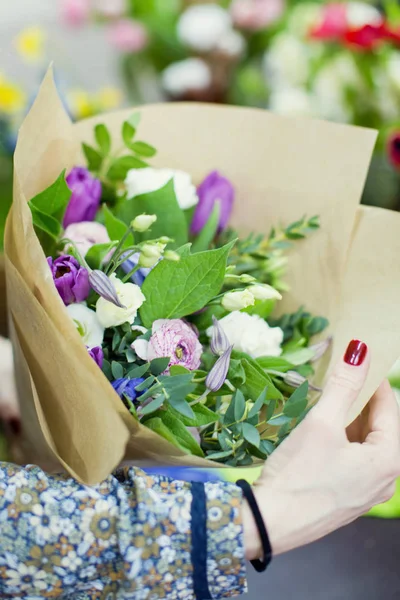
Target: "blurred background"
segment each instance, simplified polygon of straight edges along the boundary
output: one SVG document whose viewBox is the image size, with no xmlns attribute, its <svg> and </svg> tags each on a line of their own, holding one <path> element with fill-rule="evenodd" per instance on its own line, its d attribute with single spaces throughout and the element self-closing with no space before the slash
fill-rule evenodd
<svg viewBox="0 0 400 600">
<path fill-rule="evenodd" d="M 0 252 L 3 236 L 5 217 L 11 202 L 12 159 L 18 128 L 33 100 L 49 63 L 53 61 L 59 92 L 72 119 L 76 120 L 124 106 L 165 101 L 204 101 L 258 107 L 287 115 L 313 117 L 378 129 L 379 135 L 362 202 L 400 211 L 400 3 L 396 0 L 357 2 L 311 2 L 295 0 L 48 0 L 1 0 L 0 5 Z M 384 596 L 388 599 L 399 597 L 400 583 L 396 557 L 400 549 L 400 521 L 363 520 L 312 546 L 278 558 L 266 577 L 250 580 L 251 599 L 274 593 L 275 598 L 376 600 Z M 12 402 L 13 388 L 3 385 L 0 395 L 0 414 L 9 439 L 18 440 L 19 428 L 18 407 Z M 3 339 L 0 348 L 0 381 L 10 381 L 12 369 L 10 349 Z M 374 515 L 392 519 L 400 516 L 400 493 L 392 501 L 374 511 Z M 400 365 L 391 373 L 392 384 L 400 389 Z M 9 451 L 0 435 L 0 458 L 8 458 Z M 4 297 L 0 283 L 0 305 Z"/>
</svg>

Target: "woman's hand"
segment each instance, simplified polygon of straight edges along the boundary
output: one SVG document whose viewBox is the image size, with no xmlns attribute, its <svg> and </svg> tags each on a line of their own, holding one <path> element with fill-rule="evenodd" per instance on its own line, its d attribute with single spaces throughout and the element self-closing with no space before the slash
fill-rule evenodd
<svg viewBox="0 0 400 600">
<path fill-rule="evenodd" d="M 356 400 L 367 376 L 369 364 L 369 354 L 364 343 L 353 341 L 342 360 L 327 383 L 321 399 L 304 420 L 267 461 L 263 473 L 254 490 L 268 530 L 274 554 L 278 554 L 313 541 L 354 520 L 375 505 L 388 500 L 395 492 L 395 480 L 400 474 L 400 413 L 396 398 L 388 382 L 383 383 L 371 399 L 367 408 L 355 423 L 346 430 L 346 420 L 350 407 Z M 262 553 L 256 527 L 247 504 L 243 510 L 247 559 L 259 558 Z"/>
</svg>

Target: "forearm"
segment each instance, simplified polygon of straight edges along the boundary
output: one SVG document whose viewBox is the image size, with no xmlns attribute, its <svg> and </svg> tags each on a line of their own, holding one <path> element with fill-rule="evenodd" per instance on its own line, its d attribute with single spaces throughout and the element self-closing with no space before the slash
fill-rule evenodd
<svg viewBox="0 0 400 600">
<path fill-rule="evenodd" d="M 139 590 L 154 594 L 159 590 L 165 598 L 181 590 L 203 600 L 207 597 L 221 598 L 242 594 L 246 589 L 243 539 L 240 508 L 242 492 L 235 486 L 223 483 L 191 484 L 159 477 L 151 477 L 136 469 L 125 469 L 93 489 L 82 485 L 67 477 L 51 477 L 34 467 L 25 469 L 3 464 L 0 469 L 0 595 L 11 597 L 40 596 L 44 598 L 71 591 L 71 593 L 124 589 L 128 597 Z"/>
</svg>

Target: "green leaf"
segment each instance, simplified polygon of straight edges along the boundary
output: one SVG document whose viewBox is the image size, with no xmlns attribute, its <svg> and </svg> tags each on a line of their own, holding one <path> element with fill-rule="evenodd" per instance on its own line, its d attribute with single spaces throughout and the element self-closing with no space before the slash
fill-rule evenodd
<svg viewBox="0 0 400 600">
<path fill-rule="evenodd" d="M 119 242 L 126 233 L 128 228 L 126 224 L 122 221 L 117 218 L 109 209 L 105 204 L 103 210 L 105 226 L 107 230 L 110 240 Z M 133 234 L 130 234 L 125 241 L 122 247 L 124 249 L 132 245 L 134 242 Z"/>
<path fill-rule="evenodd" d="M 168 397 L 168 403 L 178 412 L 182 415 L 191 419 L 194 419 L 194 413 L 192 409 L 185 399 L 181 397 L 174 397 Z"/>
<path fill-rule="evenodd" d="M 241 360 L 231 359 L 227 376 L 228 380 L 232 381 L 238 387 L 243 384 L 244 384 L 246 380 L 246 376 Z"/>
<path fill-rule="evenodd" d="M 267 455 L 270 455 L 275 449 L 275 447 L 273 443 L 269 440 L 261 440 L 260 445 Z"/>
<path fill-rule="evenodd" d="M 111 365 L 111 369 L 113 377 L 116 379 L 118 379 L 123 378 L 124 374 L 124 372 L 123 368 L 121 364 L 115 361 L 112 361 Z"/>
<path fill-rule="evenodd" d="M 242 428 L 243 437 L 251 444 L 258 448 L 260 444 L 260 436 L 259 432 L 256 427 L 253 426 L 248 423 L 243 423 Z"/>
<path fill-rule="evenodd" d="M 252 418 L 258 415 L 262 408 L 266 402 L 267 396 L 267 389 L 269 388 L 265 388 L 258 398 L 248 414 L 248 418 Z"/>
<path fill-rule="evenodd" d="M 177 418 L 168 411 L 162 413 L 161 419 L 164 425 L 172 432 L 180 446 L 194 455 L 197 456 L 203 457 L 204 453 L 196 441 L 179 418 Z"/>
<path fill-rule="evenodd" d="M 187 243 L 188 239 L 188 229 L 184 214 L 177 201 L 175 191 L 173 179 L 170 180 L 164 187 L 156 191 L 129 199 L 119 205 L 118 215 L 124 222 L 128 224 L 137 216 L 143 214 L 153 214 L 157 216 L 157 221 L 152 224 L 151 230 L 141 234 L 140 240 L 152 239 L 163 236 L 167 236 L 175 241 L 170 247 L 178 247 Z"/>
<path fill-rule="evenodd" d="M 183 258 L 178 262 L 163 260 L 149 273 L 142 286 L 142 291 L 146 298 L 140 310 L 140 316 L 145 327 L 150 327 L 155 320 L 163 318 L 168 319 L 184 317 L 201 309 L 215 296 L 219 293 L 223 284 L 228 256 L 234 241 L 221 248 L 193 255 Z"/>
<path fill-rule="evenodd" d="M 30 200 L 29 205 L 41 213 L 47 215 L 51 215 L 61 220 L 63 216 L 71 196 L 71 192 L 65 180 L 65 170 L 63 170 L 57 179 L 50 186 Z"/>
<path fill-rule="evenodd" d="M 234 398 L 235 398 L 234 411 L 234 417 L 237 422 L 241 420 L 245 412 L 246 405 L 245 398 L 243 394 L 240 390 L 236 390 Z"/>
<path fill-rule="evenodd" d="M 193 376 L 192 372 L 188 374 L 180 375 L 172 377 L 170 376 L 160 376 L 159 380 L 161 384 L 166 392 L 168 402 L 176 411 L 189 418 L 194 419 L 194 413 L 192 409 L 185 399 L 188 395 L 194 391 L 195 385 L 191 383 Z"/>
<path fill-rule="evenodd" d="M 33 223 L 35 227 L 49 235 L 49 236 L 55 240 L 57 240 L 61 232 L 61 226 L 59 222 L 52 216 L 44 213 L 35 208 L 29 201 L 29 205 L 31 210 Z"/>
<path fill-rule="evenodd" d="M 309 387 L 308 381 L 306 381 L 296 389 L 286 402 L 283 411 L 286 416 L 293 418 L 299 417 L 303 412 L 306 408 L 308 403 L 307 399 Z"/>
<path fill-rule="evenodd" d="M 184 367 L 180 365 L 172 365 L 170 368 L 170 375 L 173 376 L 185 374 L 189 374 L 190 372 L 189 370 Z"/>
<path fill-rule="evenodd" d="M 290 422 L 292 420 L 290 417 L 283 415 L 276 415 L 267 421 L 269 425 L 278 426 L 285 425 L 285 424 Z"/>
<path fill-rule="evenodd" d="M 150 371 L 152 375 L 157 376 L 164 372 L 168 366 L 168 365 L 170 361 L 170 357 L 160 357 L 162 358 L 157 358 L 152 360 L 150 364 Z"/>
<path fill-rule="evenodd" d="M 137 154 L 141 156 L 149 158 L 153 157 L 156 153 L 157 152 L 155 148 L 145 142 L 141 141 L 136 141 L 138 142 L 135 142 L 130 145 L 130 149 Z"/>
<path fill-rule="evenodd" d="M 309 362 L 314 356 L 314 351 L 308 348 L 302 348 L 293 352 L 283 353 L 285 354 L 281 357 L 296 366 Z"/>
<path fill-rule="evenodd" d="M 98 244 L 93 245 L 88 251 L 85 257 L 85 259 L 91 269 L 99 269 L 101 265 L 112 248 L 116 245 L 114 241 L 110 243 Z"/>
<path fill-rule="evenodd" d="M 219 452 L 216 452 L 208 454 L 206 458 L 210 460 L 219 460 L 233 455 L 233 449 L 231 449 L 231 450 Z"/>
<path fill-rule="evenodd" d="M 141 120 L 141 116 L 140 112 L 135 112 L 130 116 L 126 122 L 127 122 L 133 127 L 136 129 L 137 129 L 139 125 Z"/>
<path fill-rule="evenodd" d="M 133 139 L 136 134 L 136 129 L 132 124 L 127 121 L 126 120 L 123 124 L 122 129 L 122 138 L 124 142 L 125 145 L 129 148 L 131 148 L 132 142 Z"/>
<path fill-rule="evenodd" d="M 271 400 L 268 405 L 265 418 L 267 422 L 271 419 L 276 409 L 277 402 L 275 401 L 277 400 Z"/>
<path fill-rule="evenodd" d="M 106 360 L 104 359 L 103 361 L 102 370 L 105 375 L 110 382 L 113 378 L 112 374 L 111 367 L 110 363 Z"/>
<path fill-rule="evenodd" d="M 156 383 L 150 387 L 140 395 L 140 400 L 142 403 L 149 398 L 153 397 L 159 394 L 163 393 L 162 386 L 158 383 Z"/>
<path fill-rule="evenodd" d="M 89 170 L 95 172 L 99 171 L 101 167 L 103 162 L 103 158 L 101 154 L 94 148 L 82 142 L 82 147 L 85 157 L 87 161 L 87 166 Z"/>
<path fill-rule="evenodd" d="M 136 366 L 133 368 L 128 372 L 127 372 L 126 376 L 132 379 L 142 377 L 148 370 L 150 366 L 150 363 L 144 363 L 146 364 L 140 366 Z"/>
<path fill-rule="evenodd" d="M 96 141 L 100 149 L 103 156 L 107 156 L 111 149 L 111 137 L 107 127 L 103 124 L 96 125 L 94 130 L 95 136 Z"/>
<path fill-rule="evenodd" d="M 138 384 L 135 388 L 135 390 L 139 392 L 144 391 L 150 388 L 150 387 L 153 383 L 155 380 L 154 376 L 151 375 L 145 379 L 142 383 Z"/>
<path fill-rule="evenodd" d="M 248 359 L 242 359 L 242 362 L 246 377 L 246 380 L 242 388 L 244 394 L 255 402 L 266 387 L 267 389 L 267 399 L 276 399 L 281 400 L 283 397 L 281 393 L 274 385 L 271 379 L 267 374 L 263 372 L 262 368 L 258 366 L 256 362 Z"/>
<path fill-rule="evenodd" d="M 180 247 L 175 250 L 179 255 L 181 258 L 185 257 L 190 256 L 192 243 L 187 243 Z"/>
<path fill-rule="evenodd" d="M 123 156 L 114 160 L 107 172 L 107 178 L 112 181 L 120 181 L 125 180 L 127 174 L 129 170 L 134 169 L 144 168 L 148 166 L 145 162 L 136 157 L 127 155 L 129 156 Z"/>
<path fill-rule="evenodd" d="M 178 448 L 188 451 L 182 447 L 175 436 L 159 417 L 149 419 L 145 422 L 145 426 L 159 435 Z"/>
<path fill-rule="evenodd" d="M 194 414 L 194 418 L 190 418 L 186 416 L 181 413 L 175 412 L 179 417 L 184 425 L 190 427 L 200 427 L 205 426 L 218 421 L 220 416 L 205 406 L 201 404 L 197 404 L 190 408 L 192 408 Z M 173 412 L 176 410 L 171 406 L 170 410 Z"/>
<path fill-rule="evenodd" d="M 263 369 L 269 369 L 281 372 L 286 372 L 290 370 L 294 369 L 294 365 L 287 360 L 283 358 L 279 357 L 260 357 L 255 360 Z"/>
<path fill-rule="evenodd" d="M 221 207 L 220 202 L 215 202 L 212 212 L 207 222 L 201 231 L 193 241 L 192 252 L 194 253 L 203 251 L 208 249 L 211 243 L 215 237 L 217 232 L 219 223 Z"/>
<path fill-rule="evenodd" d="M 140 414 L 143 416 L 145 416 L 152 413 L 157 411 L 163 404 L 165 400 L 164 396 L 160 394 L 160 396 L 156 398 L 147 405 L 141 409 Z"/>
</svg>

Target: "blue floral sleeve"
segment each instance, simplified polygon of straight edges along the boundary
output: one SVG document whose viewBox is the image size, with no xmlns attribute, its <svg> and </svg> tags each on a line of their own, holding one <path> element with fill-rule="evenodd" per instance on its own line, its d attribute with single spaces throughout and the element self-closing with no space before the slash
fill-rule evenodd
<svg viewBox="0 0 400 600">
<path fill-rule="evenodd" d="M 239 595 L 246 591 L 244 551 L 240 510 L 242 499 L 240 488 L 224 482 L 185 482 L 147 474 L 136 468 L 121 469 L 98 486 L 90 487 L 79 484 L 67 476 L 49 476 L 36 467 L 22 468 L 0 462 L 0 597 L 39 600 L 45 598 L 59 598 L 67 600 L 115 600 L 155 600 L 167 598 L 177 600 L 224 598 Z"/>
</svg>

